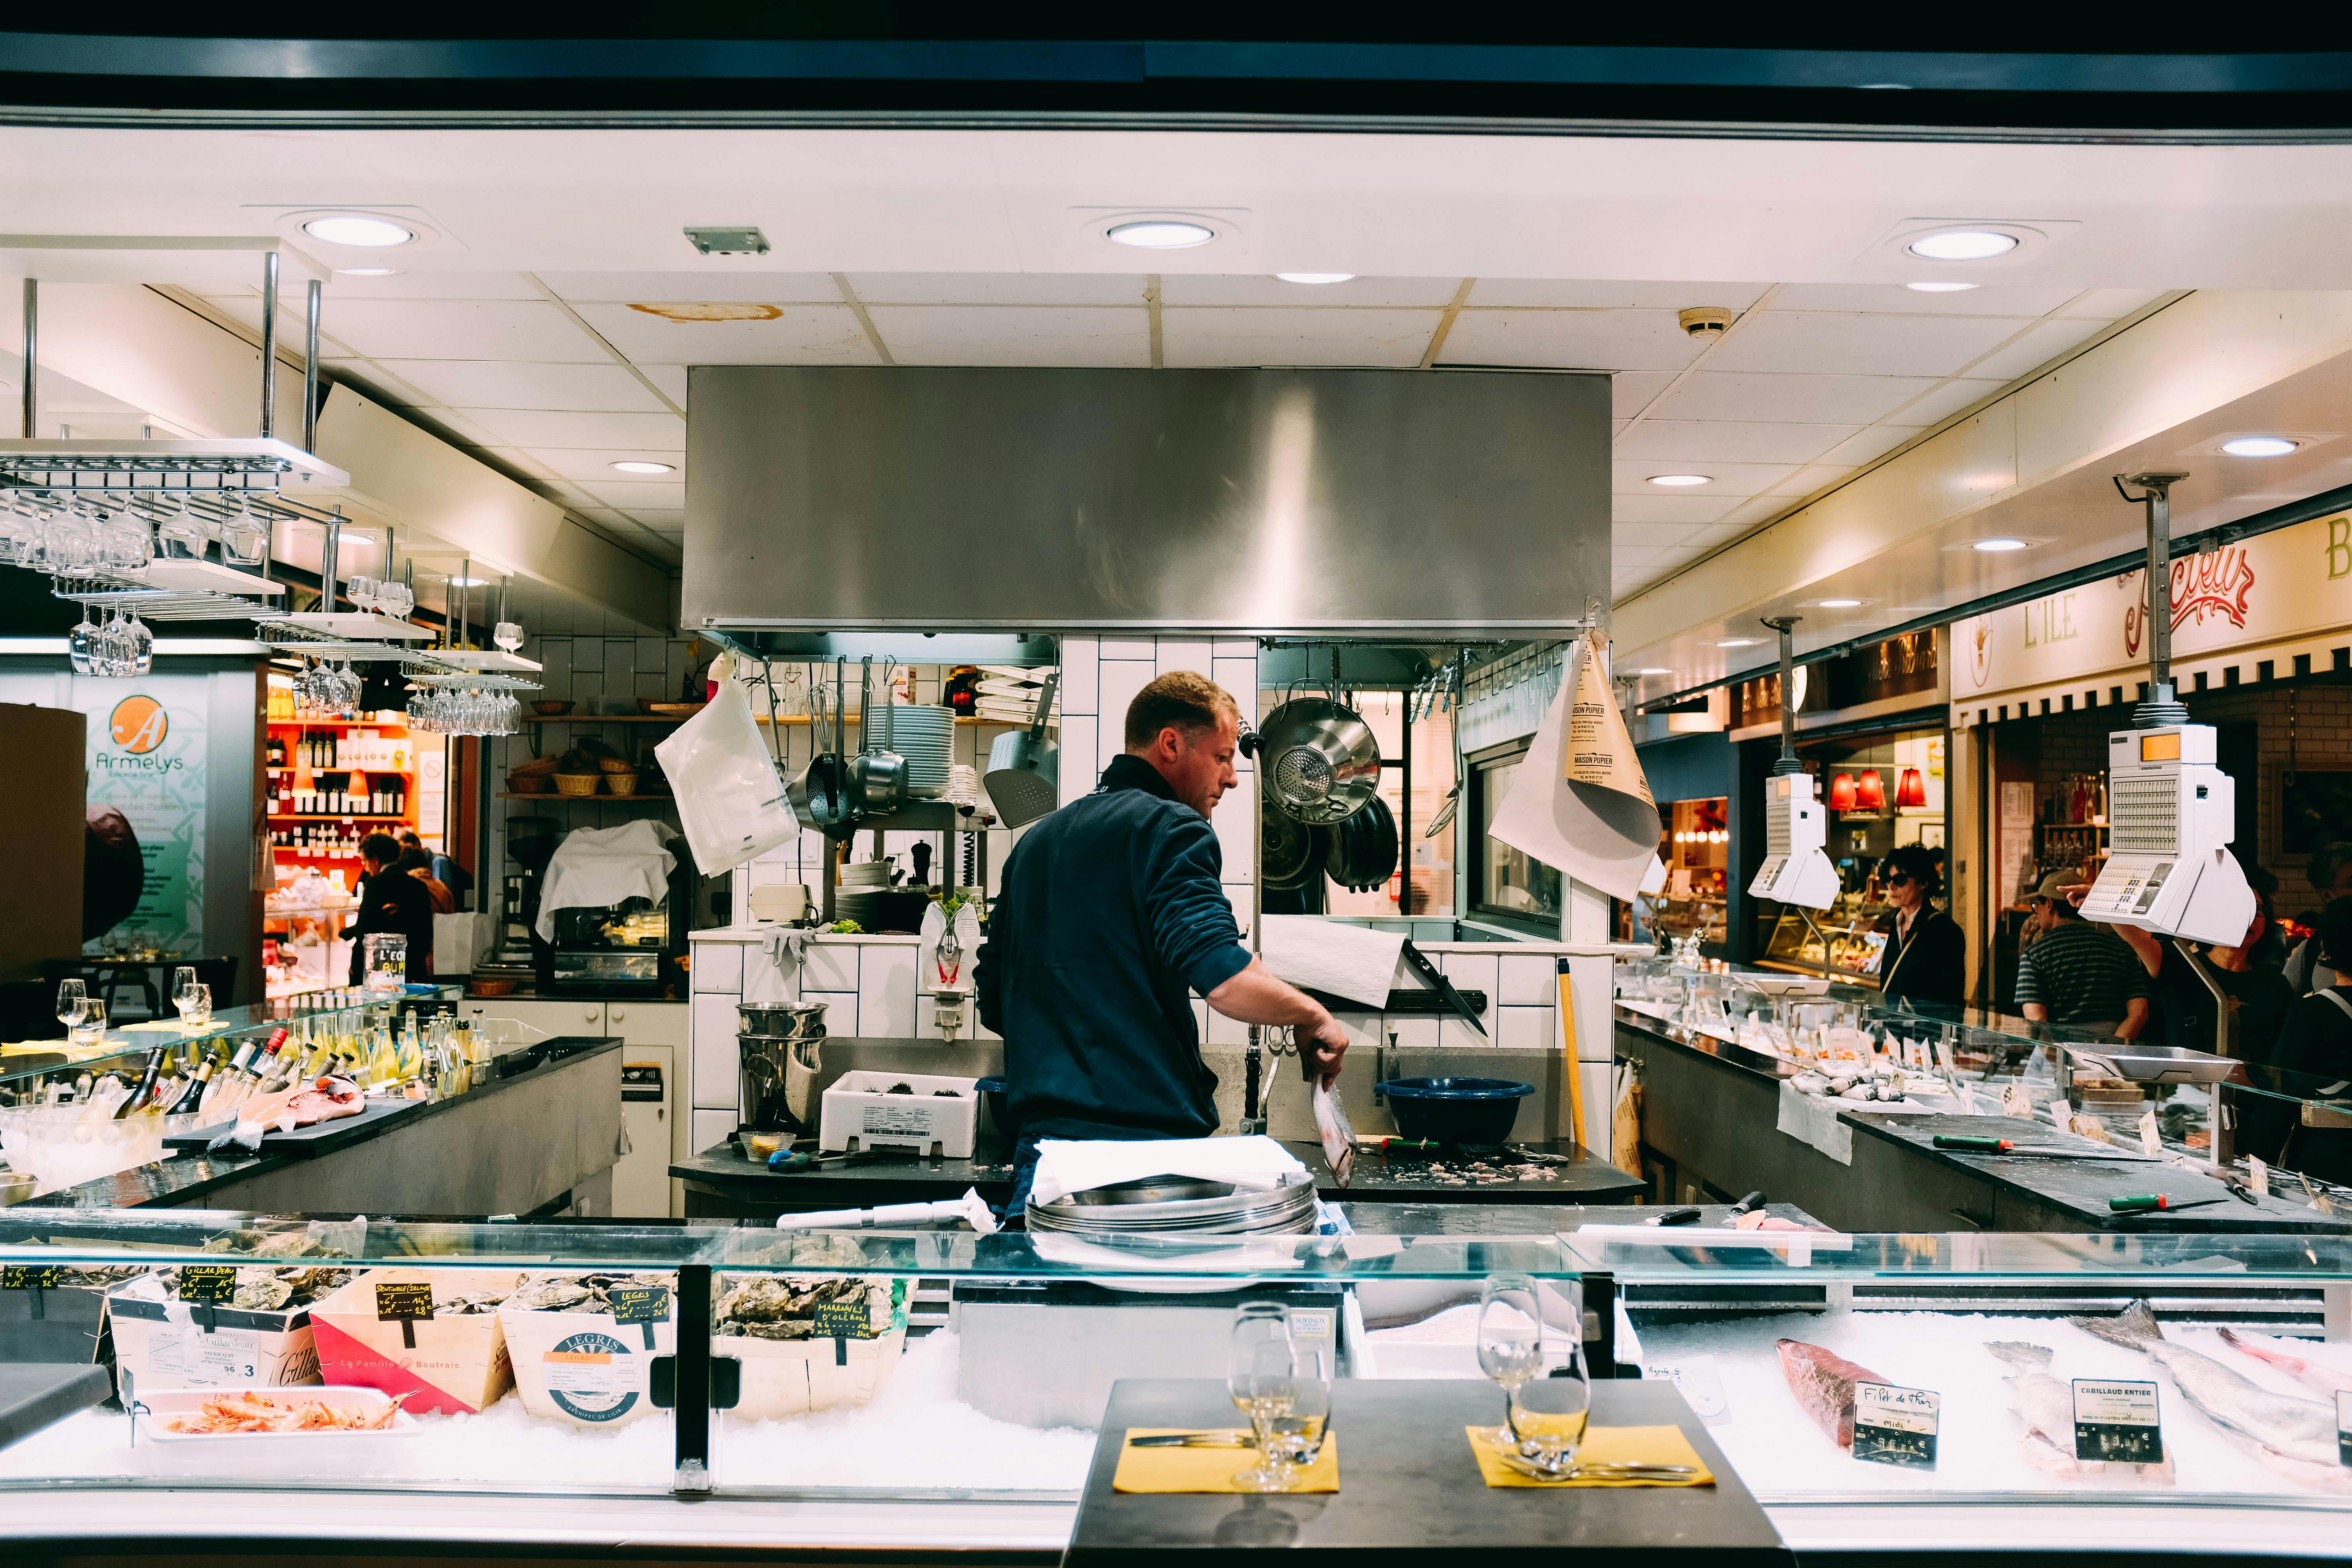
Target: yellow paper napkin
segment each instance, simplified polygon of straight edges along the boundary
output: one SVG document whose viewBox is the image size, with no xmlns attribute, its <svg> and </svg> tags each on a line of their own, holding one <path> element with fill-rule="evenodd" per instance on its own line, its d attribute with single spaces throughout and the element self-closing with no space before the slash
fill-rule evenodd
<svg viewBox="0 0 2352 1568">
<path fill-rule="evenodd" d="M 1691 1465 L 1699 1472 L 1689 1479 L 1664 1480 L 1588 1479 L 1541 1481 L 1513 1469 L 1493 1446 L 1481 1438 L 1479 1427 L 1464 1428 L 1485 1481 L 1488 1487 L 1617 1487 L 1713 1485 L 1714 1477 L 1677 1426 L 1669 1425 L 1615 1428 L 1591 1427 L 1576 1461 L 1580 1464 L 1637 1464 Z"/>
<path fill-rule="evenodd" d="M 1231 1478 L 1256 1464 L 1256 1450 L 1247 1447 L 1136 1447 L 1130 1440 L 1136 1437 L 1199 1431 L 1192 1428 L 1129 1428 L 1114 1478 L 1114 1491 L 1124 1493 L 1233 1493 L 1238 1491 Z M 1315 1462 L 1301 1470 L 1289 1491 L 1302 1493 L 1330 1493 L 1339 1490 L 1337 1440 L 1336 1434 L 1328 1436 Z"/>
</svg>

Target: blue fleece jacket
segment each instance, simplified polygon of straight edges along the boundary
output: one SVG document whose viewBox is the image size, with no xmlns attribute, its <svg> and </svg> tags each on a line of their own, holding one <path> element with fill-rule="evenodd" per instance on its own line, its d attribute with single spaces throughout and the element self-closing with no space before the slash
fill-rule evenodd
<svg viewBox="0 0 2352 1568">
<path fill-rule="evenodd" d="M 1205 995 L 1246 966 L 1249 957 L 1221 881 L 1221 846 L 1206 817 L 1177 801 L 1164 779 L 1142 759 L 1121 754 L 1105 770 L 1098 791 L 1059 809 L 1028 828 L 1009 858 L 973 974 L 981 1021 L 1003 1037 L 1011 1110 L 1024 1136 L 1109 1139 L 1190 1138 L 1215 1131 L 1214 1076 L 1202 1061 L 1189 992 Z"/>
</svg>

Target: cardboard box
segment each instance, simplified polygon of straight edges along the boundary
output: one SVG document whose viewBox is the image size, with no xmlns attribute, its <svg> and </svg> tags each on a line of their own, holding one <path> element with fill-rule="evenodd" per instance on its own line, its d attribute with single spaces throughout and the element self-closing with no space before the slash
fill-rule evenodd
<svg viewBox="0 0 2352 1568">
<path fill-rule="evenodd" d="M 450 1315 L 436 1310 L 457 1298 L 511 1291 L 524 1277 L 521 1270 L 478 1268 L 375 1268 L 312 1306 L 310 1314 L 321 1372 L 330 1384 L 373 1387 L 410 1396 L 404 1407 L 413 1413 L 476 1414 L 499 1399 L 514 1382 L 509 1352 L 497 1310 Z"/>
<path fill-rule="evenodd" d="M 902 1355 L 906 1336 L 908 1280 L 870 1276 L 867 1282 L 883 1288 L 872 1295 L 865 1337 L 846 1334 L 786 1341 L 723 1333 L 713 1336 L 712 1355 L 736 1357 L 740 1363 L 740 1397 L 730 1414 L 743 1420 L 765 1420 L 797 1415 L 840 1406 L 866 1405 L 891 1375 Z M 814 1280 L 797 1277 L 788 1281 L 804 1289 Z M 722 1281 L 745 1278 L 720 1276 Z"/>
<path fill-rule="evenodd" d="M 152 1275 L 120 1285 L 107 1296 L 107 1313 L 118 1369 L 131 1375 L 135 1391 L 318 1384 L 322 1380 L 309 1308 L 252 1310 L 180 1300 L 167 1295 L 162 1281 Z"/>
<path fill-rule="evenodd" d="M 819 1147 L 826 1152 L 886 1147 L 913 1147 L 922 1153 L 959 1159 L 971 1157 L 974 1146 L 979 1100 L 975 1078 L 919 1075 L 858 1069 L 845 1072 L 823 1092 Z M 881 1093 L 901 1083 L 910 1088 L 912 1094 Z M 952 1097 L 934 1091 L 954 1090 Z"/>
<path fill-rule="evenodd" d="M 513 1368 L 517 1392 L 530 1415 L 565 1421 L 584 1428 L 610 1429 L 639 1419 L 655 1410 L 651 1396 L 651 1364 L 656 1357 L 676 1354 L 674 1283 L 658 1287 L 658 1301 L 641 1295 L 616 1312 L 530 1310 L 501 1306 L 499 1314 Z M 575 1270 L 532 1275 L 531 1280 L 573 1277 Z"/>
</svg>

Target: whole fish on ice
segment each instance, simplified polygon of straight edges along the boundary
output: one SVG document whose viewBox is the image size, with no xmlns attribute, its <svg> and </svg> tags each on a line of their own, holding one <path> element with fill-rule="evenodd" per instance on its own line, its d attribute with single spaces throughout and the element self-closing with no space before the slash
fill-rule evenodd
<svg viewBox="0 0 2352 1568">
<path fill-rule="evenodd" d="M 2168 1372 L 2189 1403 L 2225 1430 L 2259 1446 L 2267 1463 L 2273 1456 L 2301 1467 L 2322 1467 L 2338 1472 L 2336 1417 L 2332 1405 L 2266 1390 L 2209 1355 L 2166 1339 L 2147 1302 L 2140 1300 L 2115 1318 L 2075 1317 L 2067 1321 L 2095 1337 L 2143 1353 Z M 2284 1474 L 2312 1484 L 2328 1484 L 2320 1478 L 2274 1464 Z"/>
<path fill-rule="evenodd" d="M 2121 1473 L 2160 1484 L 2171 1484 L 2175 1474 L 2169 1456 L 2158 1463 L 2141 1464 L 2079 1459 L 2074 1455 L 2074 1404 L 2071 1386 L 2050 1373 L 2054 1352 L 2048 1347 L 2020 1342 L 1990 1342 L 1984 1348 L 1997 1359 L 2016 1371 L 2003 1381 L 2014 1413 L 2025 1427 L 2020 1437 L 2021 1453 L 2031 1466 L 2054 1475 L 2070 1478 Z"/>
<path fill-rule="evenodd" d="M 2220 1330 L 2221 1339 L 2243 1353 L 2274 1367 L 2331 1399 L 2338 1393 L 2352 1389 L 2352 1375 L 2327 1364 L 2293 1355 L 2281 1349 L 2277 1341 L 2264 1342 L 2225 1327 Z"/>
<path fill-rule="evenodd" d="M 1885 1383 L 1889 1380 L 1822 1347 L 1783 1338 L 1776 1343 L 1787 1384 L 1807 1415 L 1842 1449 L 1851 1451 L 1853 1442 L 1855 1385 L 1860 1383 Z"/>
</svg>

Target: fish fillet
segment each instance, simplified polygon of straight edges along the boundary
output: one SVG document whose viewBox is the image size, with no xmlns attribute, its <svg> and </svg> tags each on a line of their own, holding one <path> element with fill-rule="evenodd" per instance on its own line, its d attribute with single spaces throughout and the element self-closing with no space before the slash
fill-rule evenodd
<svg viewBox="0 0 2352 1568">
<path fill-rule="evenodd" d="M 2016 1371 L 2004 1380 L 2012 1410 L 2025 1427 L 2020 1437 L 2021 1453 L 2032 1467 L 2060 1477 L 2077 1478 L 2105 1474 L 2131 1475 L 2155 1483 L 2172 1484 L 2175 1472 L 2169 1457 L 2158 1463 L 2139 1464 L 2079 1459 L 2074 1455 L 2073 1395 L 2071 1386 L 2050 1372 L 2055 1353 L 2048 1347 L 2020 1342 L 1991 1342 L 1984 1348 L 1997 1359 Z"/>
<path fill-rule="evenodd" d="M 1347 1188 L 1351 1178 L 1355 1149 L 1353 1131 L 1334 1087 L 1331 1077 L 1318 1077 L 1311 1096 L 1313 1113 L 1326 1159 L 1338 1186 Z"/>
<path fill-rule="evenodd" d="M 2069 1323 L 2109 1342 L 2142 1352 L 2168 1372 L 2188 1403 L 2223 1428 L 2289 1460 L 2314 1466 L 2331 1466 L 2338 1462 L 2335 1412 L 2331 1405 L 2268 1391 L 2204 1353 L 2165 1339 L 2149 1305 L 2143 1300 L 2114 1318 L 2069 1318 Z"/>
<path fill-rule="evenodd" d="M 1858 1383 L 1885 1383 L 1889 1380 L 1826 1349 L 1802 1342 L 1782 1338 L 1776 1343 L 1786 1381 L 1801 1407 L 1841 1449 L 1851 1451 L 1853 1440 L 1855 1386 Z"/>
</svg>

